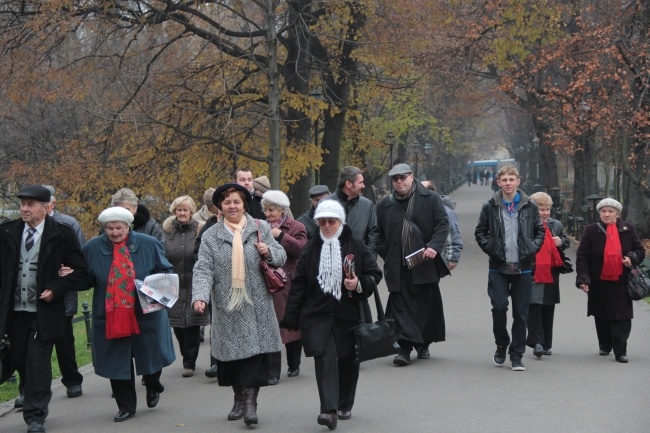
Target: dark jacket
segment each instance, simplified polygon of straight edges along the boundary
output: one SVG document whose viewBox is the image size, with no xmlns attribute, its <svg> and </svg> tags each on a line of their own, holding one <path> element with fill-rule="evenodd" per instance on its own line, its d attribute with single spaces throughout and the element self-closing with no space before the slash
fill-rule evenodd
<svg viewBox="0 0 650 433">
<path fill-rule="evenodd" d="M 280 324 L 282 328 L 296 329 L 300 328 L 305 356 L 318 356 L 323 353 L 331 331 L 334 333 L 337 347 L 337 357 L 342 358 L 354 356 L 354 338 L 348 330 L 352 327 L 358 325 L 360 320 L 359 301 L 370 297 L 383 276 L 372 254 L 363 241 L 353 236 L 349 227 L 345 226 L 339 238 L 342 259 L 349 254 L 354 254 L 355 270 L 362 287 L 362 293 L 346 291 L 342 281 L 342 295 L 340 301 L 322 291 L 317 279 L 323 242 L 320 236 L 316 236 L 309 242 L 300 258 L 287 304 L 284 317 Z"/>
<path fill-rule="evenodd" d="M 312 238 L 318 229 L 318 225 L 315 221 L 313 217 L 314 217 L 315 208 L 312 206 L 309 210 L 298 217 L 297 221 L 301 222 L 305 227 L 306 232 L 308 241 Z"/>
<path fill-rule="evenodd" d="M 560 303 L 560 291 L 559 282 L 560 268 L 552 268 L 553 283 L 533 283 L 532 287 L 530 304 L 551 305 Z M 549 217 L 547 224 L 552 236 L 556 236 L 560 237 L 562 244 L 558 248 L 561 257 L 564 259 L 564 250 L 570 246 L 570 241 L 568 237 L 563 231 L 563 227 L 560 221 Z M 532 271 L 534 277 L 535 264 L 533 264 Z"/>
<path fill-rule="evenodd" d="M 64 335 L 65 302 L 64 297 L 65 293 L 71 290 L 85 289 L 84 281 L 87 275 L 86 263 L 80 249 L 79 242 L 73 230 L 67 226 L 56 222 L 52 217 L 46 215 L 44 229 L 40 239 L 37 278 L 37 297 L 46 289 L 53 291 L 53 299 L 50 303 L 37 299 L 37 310 L 38 332 L 42 340 L 51 340 Z M 13 308 L 23 231 L 25 223 L 20 219 L 5 222 L 0 225 L 0 337 L 6 333 Z M 75 270 L 63 278 L 57 274 L 62 264 Z"/>
<path fill-rule="evenodd" d="M 89 266 L 86 284 L 88 288 L 94 287 L 92 312 L 93 358 L 95 373 L 102 377 L 119 380 L 129 380 L 131 376 L 132 357 L 135 361 L 136 375 L 152 374 L 173 363 L 175 355 L 167 313 L 162 310 L 144 314 L 137 299 L 135 311 L 140 333 L 135 336 L 106 340 L 106 310 L 105 305 L 108 277 L 113 257 L 113 243 L 104 234 L 89 241 L 82 250 Z M 141 280 L 150 275 L 158 273 L 168 273 L 172 271 L 172 266 L 166 259 L 162 244 L 156 239 L 150 236 L 131 231 L 127 243 L 131 259 L 135 268 L 136 278 Z"/>
<path fill-rule="evenodd" d="M 600 229 L 597 222 L 586 226 L 577 251 L 576 260 L 576 287 L 586 283 L 589 287 L 587 315 L 611 321 L 618 320 L 631 320 L 633 316 L 633 305 L 627 289 L 627 279 L 629 275 L 629 268 L 623 267 L 623 273 L 618 281 L 607 281 L 599 279 L 602 271 L 604 251 L 606 242 L 606 232 Z M 645 251 L 633 224 L 618 219 L 616 224 L 618 229 L 622 252 L 622 256 L 630 257 L 633 265 L 639 265 L 645 258 Z M 605 224 L 601 223 L 602 227 L 606 229 Z"/>
<path fill-rule="evenodd" d="M 423 187 L 418 180 L 413 180 L 416 184 L 412 221 L 416 224 L 424 235 L 424 239 L 413 229 L 411 233 L 411 241 L 412 251 L 402 251 L 402 244 L 401 239 L 404 220 L 402 214 L 397 208 L 400 204 L 392 198 L 392 195 L 385 197 L 378 203 L 377 210 L 379 234 L 378 241 L 378 253 L 384 260 L 384 273 L 389 292 L 396 292 L 400 290 L 402 264 L 405 256 L 424 247 L 431 248 L 442 255 L 449 230 L 448 217 L 441 199 L 438 194 Z M 413 284 L 438 283 L 440 279 L 432 260 L 416 267 L 411 270 Z"/>
<path fill-rule="evenodd" d="M 351 229 L 354 236 L 364 241 L 376 258 L 377 254 L 378 233 L 376 207 L 374 203 L 367 198 L 362 196 L 349 200 L 347 195 L 338 187 L 337 190 L 324 200 L 334 200 L 341 204 L 345 211 L 346 215 L 346 224 Z"/>
<path fill-rule="evenodd" d="M 197 221 L 193 220 L 186 224 L 181 224 L 174 216 L 167 219 L 163 224 L 163 230 L 165 234 L 165 247 L 166 257 L 173 266 L 173 272 L 179 276 L 179 298 L 171 309 L 167 309 L 170 325 L 174 327 L 183 328 L 194 326 L 204 326 L 209 324 L 209 315 L 196 313 L 193 309 L 191 304 L 192 294 L 192 278 L 195 261 L 194 256 L 194 248 L 198 230 L 200 225 Z"/>
<path fill-rule="evenodd" d="M 262 197 L 256 194 L 252 194 L 252 200 L 249 209 L 247 209 L 247 213 L 253 217 L 253 218 L 262 220 L 266 220 L 266 215 L 262 212 L 262 208 L 261 203 Z"/>
<path fill-rule="evenodd" d="M 54 220 L 62 224 L 69 226 L 75 233 L 78 239 L 81 248 L 85 245 L 86 241 L 85 237 L 78 221 L 73 217 L 59 212 L 55 210 L 52 214 Z M 77 291 L 68 291 L 65 296 L 65 316 L 73 316 L 77 313 L 78 307 L 78 296 Z"/>
<path fill-rule="evenodd" d="M 134 215 L 133 230 L 139 233 L 143 233 L 154 237 L 164 244 L 164 235 L 158 223 L 150 216 L 150 212 L 147 207 L 141 204 L 138 204 L 136 214 Z"/>
<path fill-rule="evenodd" d="M 483 204 L 475 232 L 475 237 L 478 245 L 489 257 L 489 268 L 498 271 L 504 270 L 506 265 L 505 237 L 502 216 L 503 205 L 502 200 L 502 191 L 498 191 L 490 200 Z M 543 244 L 545 233 L 537 207 L 523 191 L 519 190 L 520 200 L 518 215 L 518 234 L 517 238 L 519 262 L 518 271 L 531 270 L 537 253 Z"/>
</svg>

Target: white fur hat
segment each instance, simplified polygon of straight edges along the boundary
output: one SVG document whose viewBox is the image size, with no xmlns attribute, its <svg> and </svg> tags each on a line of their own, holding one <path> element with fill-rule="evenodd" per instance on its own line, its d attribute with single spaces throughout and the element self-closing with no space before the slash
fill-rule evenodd
<svg viewBox="0 0 650 433">
<path fill-rule="evenodd" d="M 269 190 L 264 192 L 262 196 L 263 200 L 276 205 L 286 207 L 290 207 L 290 200 L 284 192 L 277 190 Z"/>
<path fill-rule="evenodd" d="M 317 220 L 321 218 L 338 218 L 342 224 L 346 224 L 346 217 L 345 212 L 342 206 L 336 201 L 331 199 L 327 199 L 320 202 L 316 208 L 314 215 L 314 220 Z"/>
<path fill-rule="evenodd" d="M 612 198 L 604 198 L 596 206 L 597 210 L 599 210 L 604 207 L 609 207 L 613 208 L 617 210 L 619 214 L 622 212 L 622 204 L 618 201 Z"/>
<path fill-rule="evenodd" d="M 122 207 L 117 206 L 108 208 L 101 212 L 98 218 L 99 222 L 103 225 L 109 222 L 124 222 L 130 225 L 134 219 L 133 213 Z"/>
</svg>

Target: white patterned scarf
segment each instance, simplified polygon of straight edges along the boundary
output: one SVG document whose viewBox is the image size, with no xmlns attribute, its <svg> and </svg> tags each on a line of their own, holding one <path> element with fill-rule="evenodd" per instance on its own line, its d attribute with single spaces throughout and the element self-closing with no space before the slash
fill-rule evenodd
<svg viewBox="0 0 650 433">
<path fill-rule="evenodd" d="M 343 229 L 342 223 L 335 235 L 330 238 L 325 238 L 319 230 L 320 236 L 324 243 L 321 250 L 321 254 L 319 266 L 319 273 L 317 279 L 323 293 L 330 294 L 338 300 L 341 300 L 341 286 L 343 279 L 341 249 L 339 237 Z"/>
</svg>

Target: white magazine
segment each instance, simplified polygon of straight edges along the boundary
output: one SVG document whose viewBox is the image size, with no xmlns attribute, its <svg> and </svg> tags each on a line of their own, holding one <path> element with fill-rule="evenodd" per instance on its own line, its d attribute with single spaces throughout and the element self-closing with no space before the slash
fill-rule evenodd
<svg viewBox="0 0 650 433">
<path fill-rule="evenodd" d="M 179 279 L 177 274 L 160 273 L 148 276 L 143 280 L 135 280 L 142 309 L 144 314 L 163 309 L 165 307 L 170 308 L 174 305 L 178 298 L 179 290 Z"/>
</svg>

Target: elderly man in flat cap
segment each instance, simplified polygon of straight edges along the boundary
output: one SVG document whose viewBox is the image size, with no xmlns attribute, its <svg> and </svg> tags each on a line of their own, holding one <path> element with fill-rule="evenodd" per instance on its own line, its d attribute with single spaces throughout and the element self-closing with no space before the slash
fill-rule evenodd
<svg viewBox="0 0 650 433">
<path fill-rule="evenodd" d="M 28 426 L 27 433 L 45 432 L 44 422 L 48 414 L 48 407 L 51 396 L 51 357 L 55 340 L 65 333 L 65 293 L 82 287 L 87 273 L 87 267 L 77 238 L 72 228 L 57 222 L 46 213 L 51 196 L 50 191 L 42 185 L 24 186 L 19 192 L 21 219 L 6 222 L 0 225 L 0 335 L 8 334 L 11 342 L 13 363 L 24 383 L 23 417 Z M 70 267 L 75 271 L 63 276 L 60 271 L 62 266 Z"/>
<path fill-rule="evenodd" d="M 318 226 L 314 218 L 314 213 L 317 206 L 320 201 L 328 197 L 331 193 L 326 185 L 316 185 L 309 190 L 309 194 L 312 205 L 308 211 L 298 217 L 297 221 L 301 222 L 305 227 L 308 239 L 311 239 L 318 230 Z"/>
<path fill-rule="evenodd" d="M 429 343 L 445 341 L 445 323 L 443 306 L 439 285 L 440 278 L 447 274 L 440 271 L 440 266 L 446 269 L 442 257 L 449 229 L 448 218 L 441 199 L 437 193 L 426 188 L 414 177 L 411 168 L 408 164 L 401 163 L 394 166 L 388 174 L 392 179 L 393 192 L 381 200 L 377 205 L 377 212 L 379 232 L 378 253 L 384 260 L 384 274 L 389 293 L 385 317 L 395 320 L 396 335 L 401 350 L 392 362 L 400 367 L 411 363 L 410 352 L 416 350 L 418 359 L 426 359 L 430 358 Z M 411 267 L 405 257 L 418 252 L 419 263 Z"/>
</svg>

